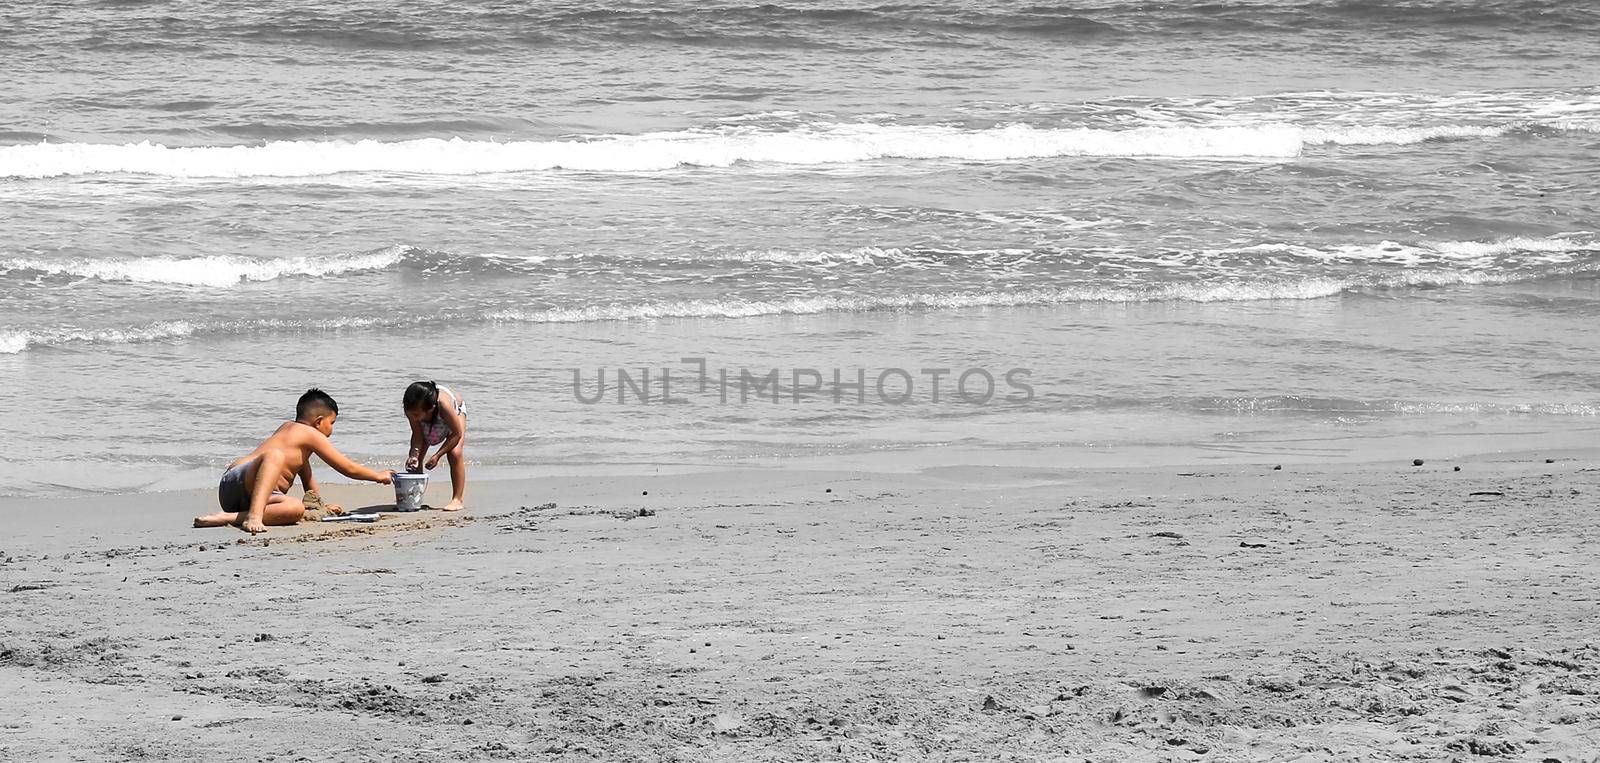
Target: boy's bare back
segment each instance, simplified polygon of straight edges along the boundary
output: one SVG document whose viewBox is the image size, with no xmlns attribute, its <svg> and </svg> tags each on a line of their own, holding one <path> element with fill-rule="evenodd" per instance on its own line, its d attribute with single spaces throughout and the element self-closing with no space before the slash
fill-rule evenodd
<svg viewBox="0 0 1600 763">
<path fill-rule="evenodd" d="M 285 492 L 292 486 L 294 478 L 301 470 L 311 455 L 320 449 L 334 450 L 329 439 L 312 426 L 296 421 L 289 421 L 284 423 L 252 452 L 230 463 L 230 469 L 242 463 L 251 462 L 270 452 L 278 453 L 282 459 L 263 459 L 262 463 L 282 464 L 280 473 L 265 475 L 272 480 L 273 491 Z M 256 480 L 262 476 L 258 471 Z"/>
<path fill-rule="evenodd" d="M 329 440 L 338 412 L 337 403 L 323 391 L 313 388 L 302 396 L 296 408 L 296 419 L 283 424 L 253 451 L 231 463 L 219 484 L 219 512 L 195 518 L 197 528 L 234 524 L 251 533 L 266 532 L 266 524 L 294 524 L 304 513 L 304 502 L 287 497 L 287 492 L 298 474 L 310 480 L 308 462 L 313 454 L 342 474 L 352 479 L 388 484 L 393 476 L 393 471 L 380 472 L 355 463 L 339 451 Z"/>
</svg>

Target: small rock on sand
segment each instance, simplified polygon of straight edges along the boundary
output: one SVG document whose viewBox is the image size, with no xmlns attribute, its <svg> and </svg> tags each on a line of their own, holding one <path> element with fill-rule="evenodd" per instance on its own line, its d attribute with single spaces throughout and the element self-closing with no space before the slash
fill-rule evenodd
<svg viewBox="0 0 1600 763">
<path fill-rule="evenodd" d="M 1423 459 L 1414 459 L 1412 463 L 1414 467 L 1415 466 L 1421 466 L 1425 463 Z"/>
</svg>

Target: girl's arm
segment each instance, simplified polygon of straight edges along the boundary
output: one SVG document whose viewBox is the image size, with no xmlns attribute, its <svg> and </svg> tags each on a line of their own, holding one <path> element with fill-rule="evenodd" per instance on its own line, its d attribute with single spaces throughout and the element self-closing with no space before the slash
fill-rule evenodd
<svg viewBox="0 0 1600 763">
<path fill-rule="evenodd" d="M 466 421 L 456 410 L 459 401 L 452 396 L 451 404 L 447 407 L 441 400 L 438 410 L 440 416 L 444 418 L 451 433 L 441 444 L 439 448 L 427 463 L 427 468 L 431 469 L 435 467 L 440 459 L 452 451 L 464 441 Z"/>
<path fill-rule="evenodd" d="M 419 425 L 408 418 L 411 429 L 411 434 L 408 452 L 405 462 L 407 468 L 412 469 L 420 467 L 426 454 L 426 440 Z"/>
</svg>

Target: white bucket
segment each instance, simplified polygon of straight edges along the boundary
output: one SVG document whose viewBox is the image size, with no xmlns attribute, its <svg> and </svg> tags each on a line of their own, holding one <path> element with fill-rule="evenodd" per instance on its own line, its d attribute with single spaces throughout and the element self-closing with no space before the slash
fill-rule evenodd
<svg viewBox="0 0 1600 763">
<path fill-rule="evenodd" d="M 427 481 L 427 475 L 423 473 L 396 473 L 393 477 L 393 484 L 395 491 L 395 511 L 406 512 L 419 511 L 423 504 L 423 496 Z"/>
</svg>

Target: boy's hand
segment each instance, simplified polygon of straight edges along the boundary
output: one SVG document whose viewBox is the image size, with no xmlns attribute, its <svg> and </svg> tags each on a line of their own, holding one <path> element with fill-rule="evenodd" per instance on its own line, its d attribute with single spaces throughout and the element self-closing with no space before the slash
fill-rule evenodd
<svg viewBox="0 0 1600 763">
<path fill-rule="evenodd" d="M 377 477 L 374 481 L 380 484 L 391 484 L 395 474 L 395 470 L 386 470 L 377 474 Z"/>
</svg>

